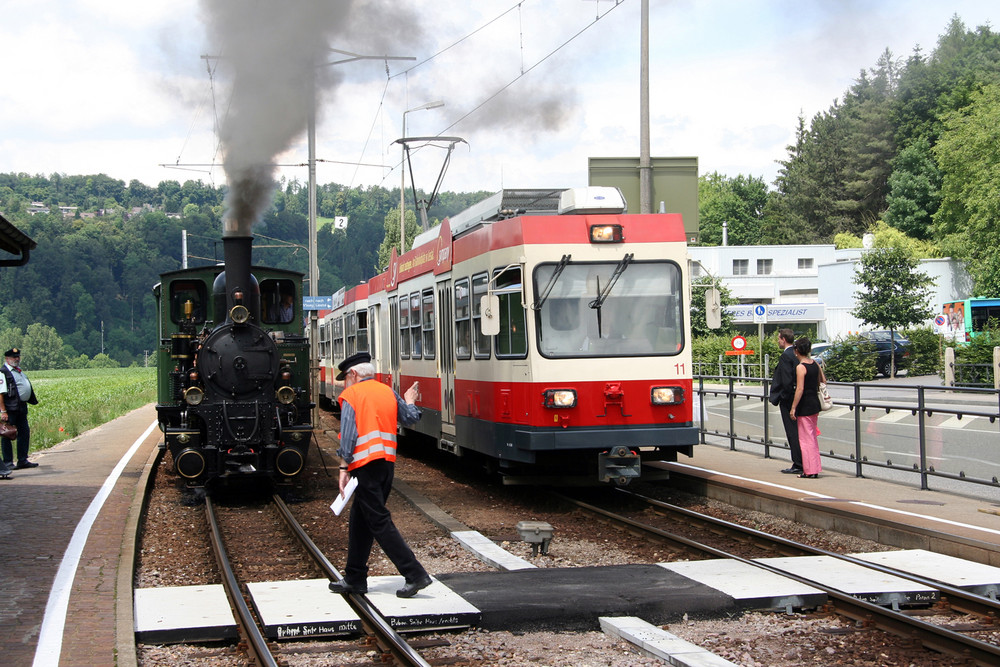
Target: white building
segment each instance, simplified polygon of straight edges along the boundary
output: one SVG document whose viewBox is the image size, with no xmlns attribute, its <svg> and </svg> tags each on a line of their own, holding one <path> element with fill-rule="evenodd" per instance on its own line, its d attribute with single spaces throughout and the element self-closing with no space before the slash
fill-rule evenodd
<svg viewBox="0 0 1000 667">
<path fill-rule="evenodd" d="M 818 339 L 831 340 L 868 328 L 850 313 L 856 306 L 855 294 L 859 288 L 853 281 L 862 249 L 837 250 L 833 244 L 813 245 L 723 246 L 689 247 L 694 279 L 709 272 L 717 277 L 743 306 L 729 307 L 739 325 L 751 325 L 764 320 L 770 329 L 778 325 L 794 328 L 816 327 Z M 971 292 L 971 279 L 960 261 L 946 258 L 921 260 L 919 269 L 935 280 L 929 306 L 938 314 L 943 303 L 967 298 Z M 763 313 L 754 314 L 754 305 L 765 305 Z M 930 319 L 926 323 L 929 327 L 934 320 Z"/>
</svg>

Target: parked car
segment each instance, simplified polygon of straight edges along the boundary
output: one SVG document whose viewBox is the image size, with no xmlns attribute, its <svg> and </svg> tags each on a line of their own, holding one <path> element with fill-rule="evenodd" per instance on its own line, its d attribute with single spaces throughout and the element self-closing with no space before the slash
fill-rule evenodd
<svg viewBox="0 0 1000 667">
<path fill-rule="evenodd" d="M 891 332 L 887 330 L 860 332 L 860 337 L 867 340 L 876 346 L 878 357 L 876 364 L 877 373 L 886 377 L 890 377 L 892 355 L 895 355 L 895 364 L 897 373 L 908 366 L 909 349 L 909 340 L 905 338 L 898 332 Z"/>
<path fill-rule="evenodd" d="M 830 349 L 834 347 L 834 343 L 817 343 L 811 346 L 811 356 L 820 366 L 824 366 Z"/>
</svg>

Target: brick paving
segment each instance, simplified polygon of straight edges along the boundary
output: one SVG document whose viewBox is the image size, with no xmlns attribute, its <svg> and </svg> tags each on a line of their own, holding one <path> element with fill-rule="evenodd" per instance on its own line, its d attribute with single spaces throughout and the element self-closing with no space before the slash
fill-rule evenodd
<svg viewBox="0 0 1000 667">
<path fill-rule="evenodd" d="M 113 468 L 156 417 L 151 404 L 53 448 L 31 454 L 31 459 L 41 464 L 35 469 L 14 471 L 10 480 L 0 480 L 0 592 L 0 627 L 4 628 L 0 662 L 18 667 L 32 665 L 49 596 L 60 565 L 76 527 Z M 134 454 L 95 520 L 72 585 L 59 666 L 129 665 L 135 662 L 134 655 L 117 657 L 120 611 L 116 604 L 125 527 L 137 493 L 136 482 L 156 448 L 160 432 L 154 429 Z M 122 599 L 131 601 L 131 592 Z M 131 618 L 130 601 L 127 618 Z M 125 580 L 131 584 L 131 574 Z"/>
</svg>

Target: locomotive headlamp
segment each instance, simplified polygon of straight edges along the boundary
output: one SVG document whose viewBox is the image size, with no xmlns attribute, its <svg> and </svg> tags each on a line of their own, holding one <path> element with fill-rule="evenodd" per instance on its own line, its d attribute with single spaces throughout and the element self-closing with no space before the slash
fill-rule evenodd
<svg viewBox="0 0 1000 667">
<path fill-rule="evenodd" d="M 575 390 L 571 389 L 548 389 L 543 392 L 543 405 L 547 408 L 572 408 L 576 406 L 577 400 L 577 395 Z"/>
<path fill-rule="evenodd" d="M 654 405 L 674 405 L 684 403 L 684 388 L 677 386 L 660 386 L 651 388 L 651 403 Z"/>
<path fill-rule="evenodd" d="M 204 392 L 200 387 L 194 386 L 187 388 L 184 392 L 184 399 L 187 404 L 193 406 L 199 405 L 204 400 Z"/>
<path fill-rule="evenodd" d="M 249 320 L 250 314 L 248 309 L 242 305 L 235 305 L 230 312 L 230 318 L 234 323 L 243 324 Z"/>
<path fill-rule="evenodd" d="M 290 382 L 292 377 L 291 371 L 287 368 L 283 368 L 280 374 L 280 378 L 285 382 Z"/>
<path fill-rule="evenodd" d="M 621 225 L 615 224 L 609 224 L 607 225 L 594 225 L 589 228 L 590 234 L 590 241 L 593 243 L 620 243 L 624 241 L 623 229 Z"/>
<path fill-rule="evenodd" d="M 295 390 L 289 386 L 283 386 L 277 390 L 276 397 L 279 402 L 286 405 L 291 404 L 295 398 Z"/>
</svg>

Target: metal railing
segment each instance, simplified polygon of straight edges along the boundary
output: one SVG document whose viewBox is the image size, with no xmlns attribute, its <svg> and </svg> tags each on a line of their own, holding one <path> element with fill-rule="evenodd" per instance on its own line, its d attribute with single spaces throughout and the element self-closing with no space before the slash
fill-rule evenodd
<svg viewBox="0 0 1000 667">
<path fill-rule="evenodd" d="M 835 408 L 821 414 L 820 424 L 824 433 L 820 439 L 821 457 L 848 462 L 858 478 L 874 468 L 911 473 L 919 476 L 920 488 L 926 490 L 932 477 L 1000 488 L 1000 391 L 991 389 L 874 383 L 846 383 L 828 382 Z M 771 432 L 784 436 L 779 410 L 769 403 L 770 382 L 749 376 L 695 375 L 702 445 L 709 436 L 729 440 L 729 449 L 736 450 L 738 442 L 761 446 L 765 458 L 772 458 L 771 449 L 789 450 L 787 441 L 775 442 Z M 980 418 L 984 427 L 973 435 L 962 430 L 962 420 Z"/>
</svg>

